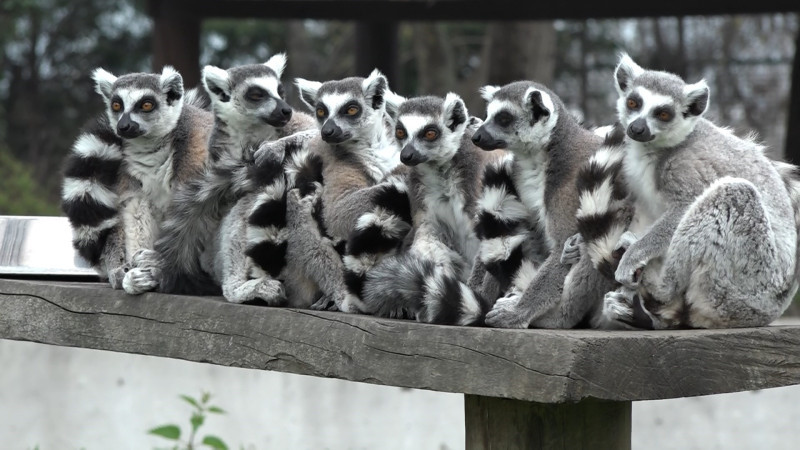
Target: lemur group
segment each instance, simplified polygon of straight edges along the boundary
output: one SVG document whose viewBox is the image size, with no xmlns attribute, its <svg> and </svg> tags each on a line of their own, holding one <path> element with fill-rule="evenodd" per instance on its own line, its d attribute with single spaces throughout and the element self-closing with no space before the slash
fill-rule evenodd
<svg viewBox="0 0 800 450">
<path fill-rule="evenodd" d="M 264 63 L 222 69 L 207 65 L 202 72 L 202 87 L 185 90 L 181 75 L 169 66 L 160 73 L 115 75 L 98 68 L 91 75 L 107 109 L 79 134 L 65 161 L 62 206 L 73 228 L 73 247 L 114 287 L 135 296 L 148 291 L 177 294 L 223 296 L 229 302 L 333 310 L 438 324 L 516 328 L 667 329 L 765 326 L 781 315 L 798 289 L 798 227 L 800 223 L 800 173 L 794 165 L 768 158 L 753 136 L 743 138 L 705 118 L 711 92 L 704 80 L 690 84 L 674 74 L 642 68 L 623 52 L 608 80 L 618 93 L 615 111 L 609 104 L 608 127 L 585 129 L 552 90 L 532 80 L 480 89 L 487 103 L 485 120 L 471 115 L 459 95 L 404 97 L 390 90 L 386 77 L 376 70 L 368 76 L 321 82 L 297 78 L 294 82 L 310 114 L 295 110 L 287 103 L 281 79 L 287 56 L 278 53 Z"/>
</svg>

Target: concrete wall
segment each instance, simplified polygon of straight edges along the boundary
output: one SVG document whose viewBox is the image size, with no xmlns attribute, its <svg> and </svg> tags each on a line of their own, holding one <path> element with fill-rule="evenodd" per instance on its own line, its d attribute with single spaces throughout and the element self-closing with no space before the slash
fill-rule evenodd
<svg viewBox="0 0 800 450">
<path fill-rule="evenodd" d="M 214 402 L 229 412 L 224 416 L 211 416 L 201 430 L 220 436 L 234 449 L 372 449 L 463 449 L 463 399 L 461 395 L 404 389 L 244 369 L 228 368 L 168 359 L 0 340 L 0 450 L 33 449 L 37 444 L 40 450 L 97 449 L 147 449 L 166 446 L 167 441 L 146 434 L 147 429 L 166 423 L 177 423 L 187 430 L 190 407 L 177 398 L 180 393 L 198 396 L 203 389 L 212 392 Z M 795 449 L 800 438 L 800 386 L 765 391 L 662 401 L 634 403 L 633 442 L 635 449 Z"/>
</svg>

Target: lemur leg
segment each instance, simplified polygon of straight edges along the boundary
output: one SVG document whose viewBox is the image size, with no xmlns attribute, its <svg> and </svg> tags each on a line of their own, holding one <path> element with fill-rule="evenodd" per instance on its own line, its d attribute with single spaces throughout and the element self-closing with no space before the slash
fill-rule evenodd
<svg viewBox="0 0 800 450">
<path fill-rule="evenodd" d="M 560 260 L 562 264 L 570 265 L 571 266 L 577 264 L 581 259 L 581 249 L 580 247 L 583 242 L 583 239 L 580 233 L 577 233 L 566 240 L 562 251 Z"/>
<path fill-rule="evenodd" d="M 125 232 L 125 248 L 126 256 L 130 259 L 142 249 L 152 249 L 157 231 L 158 225 L 149 202 L 140 195 L 134 195 L 122 201 L 122 215 Z M 158 286 L 157 275 L 152 267 L 132 267 L 125 275 L 123 281 L 123 288 L 127 293 L 135 295 L 150 291 Z"/>
<path fill-rule="evenodd" d="M 323 295 L 321 303 L 315 304 L 317 308 L 333 304 L 337 308 L 345 312 L 358 312 L 356 305 L 345 305 L 346 287 L 344 281 L 344 268 L 341 257 L 330 240 L 321 234 L 314 212 L 315 203 L 318 199 L 319 191 L 309 196 L 301 197 L 298 189 L 292 189 L 287 194 L 287 225 L 290 231 L 288 238 L 287 257 L 295 267 L 301 268 L 310 279 L 317 283 Z"/>
<path fill-rule="evenodd" d="M 780 239 L 773 230 L 772 222 L 763 205 L 761 196 L 753 184 L 745 180 L 733 178 L 723 178 L 707 189 L 689 208 L 676 230 L 661 268 L 659 263 L 647 267 L 642 277 L 642 290 L 646 308 L 663 321 L 662 327 L 685 326 L 707 328 L 765 326 L 781 314 L 790 298 L 785 294 L 792 281 L 796 234 Z"/>
<path fill-rule="evenodd" d="M 470 276 L 467 282 L 468 287 L 486 301 L 493 305 L 495 301 L 500 295 L 500 285 L 497 279 L 492 274 L 488 272 L 486 266 L 480 259 L 479 255 L 476 255 Z"/>
<path fill-rule="evenodd" d="M 218 238 L 218 251 L 215 260 L 215 271 L 222 287 L 223 296 L 230 302 L 237 303 L 258 300 L 262 300 L 270 306 L 277 306 L 285 304 L 286 298 L 282 283 L 271 276 L 245 255 L 248 247 L 247 230 L 247 218 L 253 205 L 254 195 L 243 198 L 237 203 L 224 218 L 221 225 Z"/>
</svg>

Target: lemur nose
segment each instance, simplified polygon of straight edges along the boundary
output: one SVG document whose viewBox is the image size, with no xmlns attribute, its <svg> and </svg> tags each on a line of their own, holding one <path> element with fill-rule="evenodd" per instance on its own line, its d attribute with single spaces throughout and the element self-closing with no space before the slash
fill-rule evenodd
<svg viewBox="0 0 800 450">
<path fill-rule="evenodd" d="M 475 133 L 472 137 L 471 139 L 473 143 L 477 144 L 481 141 L 481 137 L 480 133 Z"/>
<path fill-rule="evenodd" d="M 287 107 L 281 109 L 281 112 L 283 116 L 290 116 L 292 112 L 292 109 Z"/>
<path fill-rule="evenodd" d="M 639 123 L 632 123 L 630 127 L 631 132 L 638 135 L 642 134 L 645 130 L 645 126 L 643 124 Z"/>
<path fill-rule="evenodd" d="M 333 128 L 323 128 L 321 131 L 321 133 L 325 136 L 329 136 L 333 135 L 334 131 Z"/>
</svg>

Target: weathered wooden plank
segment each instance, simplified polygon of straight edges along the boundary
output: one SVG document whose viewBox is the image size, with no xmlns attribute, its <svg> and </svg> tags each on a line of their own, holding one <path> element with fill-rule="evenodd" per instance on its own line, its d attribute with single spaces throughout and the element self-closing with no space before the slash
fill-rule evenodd
<svg viewBox="0 0 800 450">
<path fill-rule="evenodd" d="M 573 450 L 586 449 L 631 450 L 631 402 L 619 402 L 588 400 L 575 403 L 548 404 L 470 395 L 465 395 L 466 450 L 489 450 L 493 449 L 516 450 Z"/>
<path fill-rule="evenodd" d="M 800 326 L 777 326 L 758 329 L 643 332 L 611 332 L 584 330 L 507 330 L 438 326 L 346 314 L 228 304 L 219 299 L 154 294 L 132 297 L 98 284 L 76 284 L 0 279 L 0 338 L 168 357 L 231 366 L 270 370 L 380 384 L 533 401 L 543 403 L 573 402 L 588 398 L 622 401 L 669 398 L 767 388 L 800 383 Z"/>
<path fill-rule="evenodd" d="M 225 0 L 160 0 L 156 13 L 178 16 L 211 17 L 292 19 L 371 20 L 378 18 L 397 21 L 410 20 L 418 21 L 435 20 L 533 20 L 556 19 L 619 18 L 668 16 L 749 14 L 799 11 L 800 7 L 797 2 L 782 0 L 764 0 L 757 2 L 704 2 L 688 0 L 678 0 L 645 4 L 632 0 L 618 0 L 614 2 L 554 2 L 506 0 L 498 0 L 488 3 L 483 0 Z"/>
</svg>

